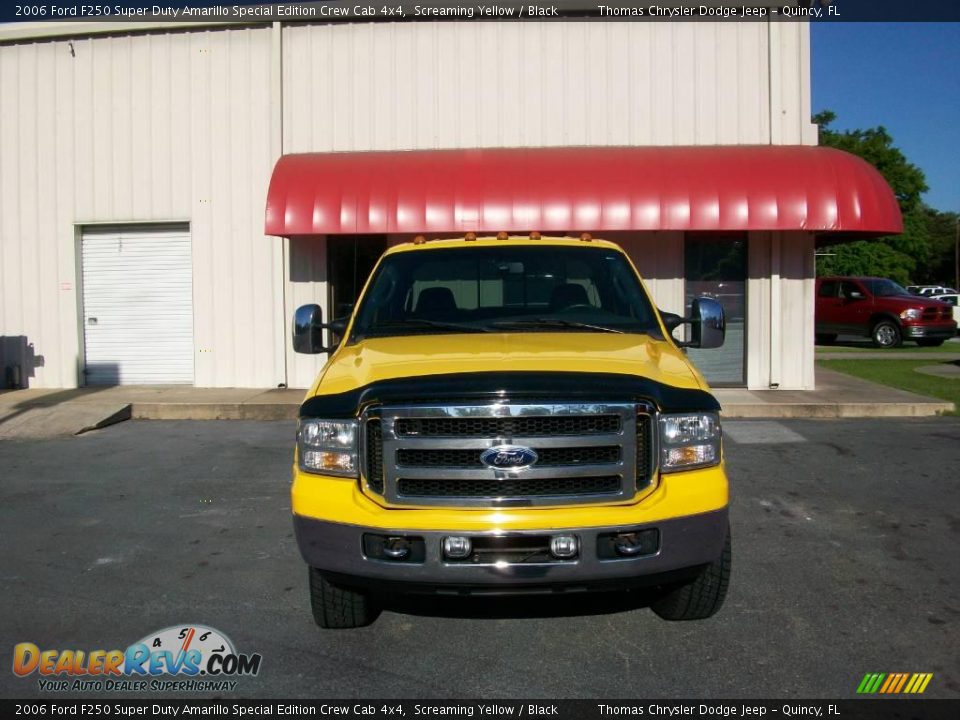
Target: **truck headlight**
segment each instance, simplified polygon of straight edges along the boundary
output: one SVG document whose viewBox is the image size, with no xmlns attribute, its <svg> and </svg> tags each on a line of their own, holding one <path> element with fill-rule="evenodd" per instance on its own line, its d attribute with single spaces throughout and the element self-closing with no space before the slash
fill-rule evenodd
<svg viewBox="0 0 960 720">
<path fill-rule="evenodd" d="M 921 318 L 923 312 L 919 309 L 911 308 L 900 312 L 899 317 L 902 319 L 916 320 Z"/>
<path fill-rule="evenodd" d="M 720 460 L 721 429 L 718 415 L 714 413 L 692 413 L 690 414 L 665 414 L 660 417 L 661 472 L 666 472 L 704 467 L 718 464 Z"/>
<path fill-rule="evenodd" d="M 324 420 L 323 419 L 300 419 L 297 436 L 300 468 L 309 472 L 354 477 L 358 477 L 358 424 L 356 420 Z"/>
</svg>

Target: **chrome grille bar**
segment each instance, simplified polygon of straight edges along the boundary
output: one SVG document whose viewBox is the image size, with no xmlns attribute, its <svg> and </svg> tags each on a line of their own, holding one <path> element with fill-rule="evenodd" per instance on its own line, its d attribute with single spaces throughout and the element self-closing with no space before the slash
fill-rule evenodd
<svg viewBox="0 0 960 720">
<path fill-rule="evenodd" d="M 632 498 L 640 487 L 647 487 L 653 468 L 637 468 L 637 412 L 653 414 L 652 408 L 634 403 L 512 403 L 445 406 L 383 406 L 369 409 L 362 418 L 364 427 L 370 421 L 378 422 L 382 448 L 382 477 L 371 478 L 366 462 L 360 462 L 366 490 L 381 496 L 387 504 L 403 506 L 502 506 L 580 504 L 611 502 Z M 397 450 L 476 450 L 477 458 L 486 449 L 500 444 L 519 445 L 534 449 L 563 448 L 620 447 L 617 462 L 572 464 L 539 467 L 535 464 L 522 470 L 512 470 L 473 466 L 400 466 L 397 461 Z M 526 421 L 516 425 L 527 429 L 536 426 L 540 418 L 548 429 L 558 419 L 574 416 L 608 416 L 601 433 L 591 422 L 583 425 L 591 430 L 582 434 L 545 435 L 541 434 L 519 435 L 500 434 L 488 437 L 466 435 L 422 436 L 414 434 L 397 435 L 397 422 L 428 418 L 463 419 L 523 417 Z M 612 487 L 612 483 L 570 483 L 564 479 L 617 477 L 619 481 L 614 492 L 563 494 L 545 494 L 533 483 L 542 482 L 545 489 L 551 487 L 551 479 L 557 479 L 556 487 Z M 446 490 L 438 496 L 404 496 L 400 490 L 403 480 L 442 482 L 448 479 L 461 495 Z M 521 496 L 511 494 L 506 490 L 518 487 L 537 488 L 535 492 Z M 645 422 L 647 451 L 641 454 L 649 458 L 652 422 Z M 491 494 L 490 487 L 502 488 L 503 492 Z M 509 423 L 496 423 L 499 428 L 514 427 Z M 361 459 L 369 457 L 366 446 L 361 453 Z M 609 423 L 610 415 L 616 416 L 620 422 Z M 404 422 L 405 427 L 418 427 L 416 423 Z M 362 432 L 364 442 L 370 441 L 368 433 Z M 489 422 L 478 426 L 491 427 Z"/>
</svg>

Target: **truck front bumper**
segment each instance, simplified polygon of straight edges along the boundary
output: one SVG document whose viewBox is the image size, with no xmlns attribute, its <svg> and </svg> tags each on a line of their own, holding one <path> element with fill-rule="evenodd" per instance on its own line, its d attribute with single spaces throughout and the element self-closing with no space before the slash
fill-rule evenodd
<svg viewBox="0 0 960 720">
<path fill-rule="evenodd" d="M 399 584 L 406 591 L 434 592 L 438 591 L 511 593 L 542 588 L 557 590 L 587 589 L 595 585 L 641 584 L 665 580 L 714 561 L 721 555 L 728 530 L 727 507 L 708 512 L 635 525 L 595 528 L 548 529 L 495 533 L 498 538 L 521 539 L 525 536 L 574 535 L 578 540 L 578 554 L 574 559 L 533 562 L 487 561 L 477 563 L 451 560 L 444 557 L 443 542 L 447 536 L 469 537 L 474 543 L 492 534 L 484 532 L 388 529 L 353 525 L 294 515 L 295 532 L 303 559 L 311 566 L 348 584 L 388 587 Z M 405 537 L 416 542 L 422 556 L 413 559 L 389 560 L 371 557 L 365 552 L 364 535 Z M 635 557 L 611 557 L 609 539 L 612 534 L 656 530 L 656 544 L 643 555 Z"/>
<path fill-rule="evenodd" d="M 903 328 L 903 337 L 909 339 L 925 338 L 928 339 L 948 339 L 954 337 L 957 332 L 957 324 L 951 321 L 932 324 L 933 323 L 922 324 L 912 324 L 904 323 Z"/>
</svg>

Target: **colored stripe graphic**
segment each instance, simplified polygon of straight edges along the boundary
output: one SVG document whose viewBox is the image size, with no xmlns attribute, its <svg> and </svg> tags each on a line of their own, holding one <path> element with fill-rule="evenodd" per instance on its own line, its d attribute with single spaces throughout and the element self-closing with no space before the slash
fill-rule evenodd
<svg viewBox="0 0 960 720">
<path fill-rule="evenodd" d="M 866 673 L 855 691 L 859 694 L 919 694 L 924 693 L 933 676 L 933 673 Z"/>
</svg>

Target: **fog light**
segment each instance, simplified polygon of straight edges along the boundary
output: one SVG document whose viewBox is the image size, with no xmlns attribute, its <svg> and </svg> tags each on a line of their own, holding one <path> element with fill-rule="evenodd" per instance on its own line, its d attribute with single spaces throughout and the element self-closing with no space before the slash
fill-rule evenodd
<svg viewBox="0 0 960 720">
<path fill-rule="evenodd" d="M 444 538 L 443 543 L 443 552 L 446 557 L 452 559 L 462 559 L 467 557 L 471 554 L 472 548 L 470 539 L 466 537 L 454 536 Z"/>
<path fill-rule="evenodd" d="M 405 559 L 410 553 L 410 544 L 405 538 L 399 537 L 392 537 L 387 539 L 383 546 L 383 553 L 388 557 L 394 559 Z"/>
<path fill-rule="evenodd" d="M 559 559 L 568 559 L 576 556 L 578 549 L 577 539 L 573 536 L 562 535 L 552 537 L 550 543 L 550 551 L 553 556 Z"/>
</svg>

